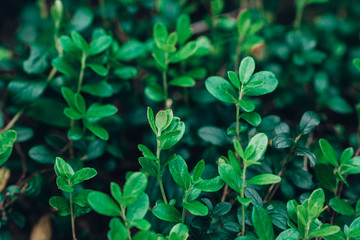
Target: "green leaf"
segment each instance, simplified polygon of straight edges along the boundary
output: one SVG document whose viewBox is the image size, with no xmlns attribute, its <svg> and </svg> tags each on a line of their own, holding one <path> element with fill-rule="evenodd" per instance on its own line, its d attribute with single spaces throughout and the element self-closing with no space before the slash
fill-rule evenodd
<svg viewBox="0 0 360 240">
<path fill-rule="evenodd" d="M 125 226 L 121 221 L 119 218 L 112 218 L 109 224 L 110 229 L 107 235 L 108 239 L 111 240 L 129 240 L 128 233 L 128 232 Z"/>
<path fill-rule="evenodd" d="M 177 117 L 173 117 L 173 120 L 172 120 L 170 125 L 163 131 L 161 135 L 158 139 L 160 143 L 159 147 L 163 150 L 169 149 L 179 142 L 182 137 L 183 137 L 185 130 L 185 124 L 179 120 L 181 119 Z"/>
<path fill-rule="evenodd" d="M 335 152 L 332 147 L 327 140 L 323 139 L 320 139 L 319 141 L 320 147 L 324 156 L 326 161 L 335 167 L 338 167 L 339 165 L 338 160 L 336 156 Z"/>
<path fill-rule="evenodd" d="M 71 32 L 71 37 L 75 45 L 81 50 L 85 52 L 87 52 L 87 51 L 89 47 L 88 43 L 86 41 L 78 32 L 74 31 Z"/>
<path fill-rule="evenodd" d="M 240 89 L 240 81 L 235 72 L 231 71 L 228 71 L 228 77 L 231 83 L 238 89 Z"/>
<path fill-rule="evenodd" d="M 15 104 L 19 104 L 30 103 L 34 101 L 40 97 L 43 93 L 46 87 L 46 83 L 42 81 L 36 81 L 16 80 L 12 80 L 9 84 L 7 88 L 7 91 L 12 100 Z"/>
<path fill-rule="evenodd" d="M 254 74 L 249 81 L 247 85 L 245 85 L 244 90 L 244 94 L 247 96 L 258 96 L 270 93 L 274 91 L 277 87 L 278 85 L 278 81 L 276 77 L 272 72 L 266 71 L 261 71 Z M 257 87 L 253 87 L 249 84 L 256 83 L 258 83 L 257 82 L 261 83 L 256 86 Z"/>
<path fill-rule="evenodd" d="M 338 226 L 332 226 L 328 224 L 322 224 L 320 228 L 315 230 L 311 231 L 309 235 L 309 238 L 318 237 L 322 237 L 331 235 L 335 234 L 340 231 L 340 227 Z"/>
<path fill-rule="evenodd" d="M 321 164 L 317 164 L 315 168 L 315 174 L 316 178 L 321 185 L 323 187 L 331 191 L 335 190 L 336 186 L 336 178 L 334 174 L 334 170 L 332 166 Z"/>
<path fill-rule="evenodd" d="M 323 207 L 325 203 L 325 198 L 324 191 L 320 188 L 314 191 L 313 192 L 309 198 L 308 203 L 308 207 L 307 207 L 309 215 L 312 219 L 314 219 L 318 217 L 323 210 Z"/>
<path fill-rule="evenodd" d="M 112 38 L 109 36 L 100 36 L 91 42 L 89 47 L 87 51 L 86 52 L 87 55 L 90 56 L 98 54 L 104 51 L 110 46 L 112 42 Z"/>
<path fill-rule="evenodd" d="M 144 145 L 140 144 L 139 143 L 138 148 L 142 153 L 144 157 L 157 161 L 159 161 L 159 160 L 151 150 Z"/>
<path fill-rule="evenodd" d="M 243 100 L 237 100 L 238 103 L 242 110 L 246 112 L 250 112 L 254 111 L 255 107 L 254 103 L 250 100 L 245 100 L 241 99 Z"/>
<path fill-rule="evenodd" d="M 191 184 L 191 179 L 190 175 L 188 171 L 188 168 L 185 161 L 181 156 L 177 155 L 175 159 L 170 162 L 169 167 L 170 172 L 172 177 L 177 184 L 184 190 L 188 190 Z"/>
<path fill-rule="evenodd" d="M 166 221 L 178 223 L 181 222 L 181 215 L 179 211 L 173 206 L 168 204 L 162 203 L 160 203 L 155 206 L 152 211 L 155 216 L 160 219 Z"/>
<path fill-rule="evenodd" d="M 246 160 L 257 161 L 261 159 L 265 153 L 267 148 L 268 143 L 268 139 L 265 133 L 259 133 L 252 137 L 248 145 L 245 150 L 245 158 Z"/>
<path fill-rule="evenodd" d="M 333 197 L 335 198 L 330 199 L 329 205 L 330 205 L 332 209 L 333 209 L 337 212 L 343 215 L 345 215 L 350 216 L 355 215 L 355 211 L 351 206 L 349 203 L 344 200 L 337 197 Z"/>
<path fill-rule="evenodd" d="M 158 130 L 163 131 L 165 128 L 167 124 L 168 119 L 167 118 L 167 114 L 166 112 L 162 110 L 163 111 L 159 111 L 156 115 L 155 120 L 155 124 Z"/>
<path fill-rule="evenodd" d="M 200 202 L 195 200 L 195 201 L 188 202 L 184 202 L 182 205 L 185 209 L 194 215 L 199 216 L 204 216 L 208 215 L 209 210 L 208 209 L 205 205 Z"/>
<path fill-rule="evenodd" d="M 209 77 L 205 82 L 206 89 L 216 98 L 221 101 L 228 103 L 235 103 L 236 99 L 238 99 L 238 95 L 235 91 L 233 86 L 226 80 L 223 78 L 216 76 L 212 76 L 214 77 Z"/>
<path fill-rule="evenodd" d="M 32 103 L 27 110 L 27 114 L 40 122 L 47 124 L 51 126 L 54 126 L 62 128 L 68 128 L 70 124 L 70 120 L 64 115 L 64 109 L 66 106 L 62 103 L 54 99 L 50 98 L 41 98 Z M 43 110 L 46 109 L 46 111 Z"/>
<path fill-rule="evenodd" d="M 242 182 L 240 175 L 238 174 L 230 164 L 224 164 L 226 163 L 219 165 L 218 168 L 219 174 L 223 181 L 230 186 L 233 190 L 237 192 L 241 192 Z"/>
<path fill-rule="evenodd" d="M 158 102 L 163 101 L 167 98 L 165 96 L 163 90 L 161 86 L 157 84 L 149 84 L 149 85 L 145 87 L 145 94 L 150 100 Z"/>
<path fill-rule="evenodd" d="M 104 77 L 108 75 L 109 70 L 103 66 L 98 64 L 87 64 L 86 66 L 91 68 L 93 71 L 99 75 Z"/>
<path fill-rule="evenodd" d="M 74 175 L 74 171 L 72 167 L 61 158 L 60 157 L 56 157 L 55 163 L 54 165 L 54 169 L 57 176 L 63 176 L 70 180 L 73 176 Z"/>
<path fill-rule="evenodd" d="M 158 166 L 154 159 L 140 157 L 139 160 L 139 162 L 145 172 L 151 176 L 156 177 L 158 176 L 158 170 L 157 168 Z"/>
<path fill-rule="evenodd" d="M 356 68 L 360 71 L 360 58 L 357 58 L 353 60 L 353 63 Z"/>
<path fill-rule="evenodd" d="M 252 211 L 252 220 L 255 231 L 259 238 L 263 240 L 273 240 L 274 238 L 274 232 L 271 220 L 269 216 L 265 210 L 260 206 L 259 205 L 255 205 Z"/>
<path fill-rule="evenodd" d="M 145 53 L 146 51 L 146 49 L 145 44 L 142 43 L 135 40 L 130 40 L 130 41 L 124 44 L 116 53 L 116 58 L 121 61 L 130 61 L 135 59 L 139 57 Z"/>
<path fill-rule="evenodd" d="M 78 73 L 72 65 L 63 57 L 57 57 L 52 60 L 52 66 L 54 67 L 60 72 L 66 75 L 70 76 L 74 78 L 76 78 L 78 77 Z"/>
<path fill-rule="evenodd" d="M 205 170 L 205 162 L 206 161 L 202 160 L 198 162 L 195 167 L 193 173 L 192 177 L 194 181 L 196 181 L 200 179 Z"/>
<path fill-rule="evenodd" d="M 174 54 L 170 57 L 169 62 L 172 63 L 177 63 L 185 60 L 195 54 L 195 53 L 197 49 L 197 43 L 194 41 L 190 41 L 192 42 L 188 42 L 185 46 L 180 49 Z"/>
<path fill-rule="evenodd" d="M 131 79 L 135 78 L 138 74 L 138 69 L 132 66 L 123 66 L 125 67 L 115 69 L 113 72 L 114 75 L 119 78 L 125 80 Z"/>
<path fill-rule="evenodd" d="M 94 96 L 101 97 L 109 97 L 113 95 L 114 94 L 114 90 L 112 85 L 111 85 L 107 82 L 103 80 L 104 81 L 100 81 L 93 83 L 86 84 L 81 87 L 81 91 L 83 92 L 88 93 Z"/>
<path fill-rule="evenodd" d="M 275 148 L 279 149 L 288 148 L 294 145 L 294 141 L 295 140 L 287 136 L 283 135 L 277 135 L 272 141 L 272 146 Z"/>
<path fill-rule="evenodd" d="M 88 195 L 88 201 L 92 209 L 98 213 L 103 215 L 117 217 L 117 216 L 121 216 L 121 211 L 119 206 L 115 203 L 113 199 L 108 196 L 108 195 L 101 192 L 95 191 L 94 191 Z"/>
<path fill-rule="evenodd" d="M 239 69 L 239 75 L 241 83 L 245 85 L 247 84 L 254 72 L 255 68 L 255 62 L 253 58 L 251 57 L 246 57 L 241 61 Z"/>
<path fill-rule="evenodd" d="M 300 132 L 301 130 L 302 134 L 306 134 L 310 133 L 313 129 L 314 128 L 319 125 L 320 121 L 319 117 L 315 112 L 311 111 L 308 111 L 303 114 L 303 115 L 300 122 Z"/>
<path fill-rule="evenodd" d="M 244 37 L 248 31 L 251 23 L 251 15 L 250 10 L 246 9 L 243 9 L 238 16 L 237 23 L 237 31 L 238 29 L 239 36 Z"/>
<path fill-rule="evenodd" d="M 276 239 L 277 240 L 298 240 L 299 238 L 299 233 L 296 229 L 290 228 L 280 233 Z"/>
<path fill-rule="evenodd" d="M 220 190 L 223 187 L 224 183 L 220 177 L 218 176 L 210 179 L 201 180 L 200 182 L 199 182 L 195 184 L 195 187 L 200 190 L 206 192 L 216 192 Z"/>
<path fill-rule="evenodd" d="M 86 180 L 88 180 L 96 176 L 97 175 L 97 171 L 95 169 L 86 167 L 87 168 L 83 168 L 76 172 L 75 173 L 72 178 L 71 181 L 72 184 L 74 185 L 80 183 L 81 183 Z"/>
<path fill-rule="evenodd" d="M 272 174 L 260 174 L 256 176 L 255 176 L 250 179 L 249 179 L 247 183 L 250 184 L 261 185 L 265 185 L 277 183 L 281 181 L 281 178 L 279 176 Z"/>
<path fill-rule="evenodd" d="M 190 17 L 186 14 L 181 14 L 178 18 L 176 22 L 176 31 L 178 38 L 179 44 L 182 45 L 191 37 L 192 33 L 192 31 L 190 27 L 191 22 Z"/>
<path fill-rule="evenodd" d="M 168 32 L 164 24 L 159 22 L 157 23 L 156 23 L 153 30 L 154 40 L 157 47 L 161 48 L 165 45 L 167 44 Z"/>
<path fill-rule="evenodd" d="M 70 179 L 68 179 L 64 176 L 58 176 L 56 179 L 56 183 L 59 189 L 66 192 L 71 193 L 74 191 L 74 187 L 70 185 L 69 180 Z"/>
<path fill-rule="evenodd" d="M 13 130 L 8 130 L 0 134 L 0 166 L 4 164 L 7 161 L 11 154 L 12 153 L 13 145 L 15 142 L 17 137 L 17 133 Z"/>
<path fill-rule="evenodd" d="M 360 237 L 360 217 L 359 217 L 355 219 L 351 224 L 349 228 L 350 232 L 349 233 L 349 237 L 357 238 Z"/>
<path fill-rule="evenodd" d="M 204 141 L 208 142 L 216 146 L 221 146 L 228 142 L 228 136 L 227 136 L 225 131 L 222 129 L 216 127 L 210 126 L 204 126 L 200 128 L 197 133 L 200 138 Z"/>
<path fill-rule="evenodd" d="M 72 92 L 69 88 L 65 87 L 62 87 L 61 90 L 62 95 L 66 101 L 67 103 L 70 107 L 71 108 L 76 109 L 75 102 L 75 96 L 74 92 Z"/>
<path fill-rule="evenodd" d="M 308 158 L 310 162 L 310 166 L 315 166 L 316 162 L 316 158 L 315 154 L 310 151 L 309 149 L 303 148 L 298 147 L 298 148 L 295 149 L 296 156 L 303 156 Z"/>
<path fill-rule="evenodd" d="M 123 190 L 123 196 L 124 198 L 129 197 L 132 199 L 123 203 L 126 207 L 134 203 L 145 190 L 147 186 L 148 181 L 146 176 L 144 173 L 140 172 L 134 172 L 136 173 L 132 173 L 125 183 Z"/>
<path fill-rule="evenodd" d="M 86 110 L 86 104 L 85 100 L 79 93 L 75 93 L 74 97 L 76 110 L 81 114 L 85 114 Z"/>
<path fill-rule="evenodd" d="M 187 226 L 184 224 L 181 223 L 177 224 L 173 227 L 172 228 L 169 234 L 169 240 L 184 240 L 188 239 L 189 235 L 189 231 Z"/>
<path fill-rule="evenodd" d="M 147 194 L 143 192 L 135 203 L 128 207 L 127 206 L 126 219 L 129 221 L 133 221 L 137 219 L 143 219 L 148 211 L 150 202 L 149 203 L 149 198 Z"/>
<path fill-rule="evenodd" d="M 153 112 L 153 111 L 149 106 L 147 109 L 147 116 L 149 124 L 155 134 L 159 134 L 158 133 L 155 123 L 155 118 Z"/>
<path fill-rule="evenodd" d="M 86 125 L 87 129 L 88 129 L 96 136 L 105 141 L 107 141 L 109 138 L 109 134 L 106 129 L 105 129 L 102 127 L 97 125 L 93 125 L 89 124 L 90 125 Z"/>
<path fill-rule="evenodd" d="M 351 159 L 354 154 L 354 149 L 351 147 L 350 147 L 346 149 L 342 152 L 340 159 L 341 166 L 342 165 L 347 164 Z"/>
<path fill-rule="evenodd" d="M 90 206 L 88 202 L 88 195 L 94 190 L 83 189 L 85 190 L 82 190 L 77 193 L 76 194 L 73 199 L 73 202 L 78 205 L 85 208 L 91 207 Z"/>
<path fill-rule="evenodd" d="M 70 215 L 70 209 L 68 201 L 65 198 L 57 196 L 52 196 L 49 200 L 49 202 L 50 206 L 56 209 L 58 214 L 58 215 L 62 216 L 66 216 Z"/>
<path fill-rule="evenodd" d="M 45 71 L 48 66 L 47 58 L 48 54 L 48 53 L 44 48 L 36 46 L 31 46 L 31 49 L 30 54 L 28 59 L 23 62 L 23 67 L 25 72 L 29 74 L 39 74 Z"/>
<path fill-rule="evenodd" d="M 70 37 L 66 36 L 61 36 L 58 40 L 59 44 L 65 52 L 69 52 L 69 53 L 73 52 L 78 52 L 80 51 L 74 43 L 72 39 Z"/>
<path fill-rule="evenodd" d="M 254 112 L 245 112 L 247 113 L 240 114 L 240 116 L 239 117 L 244 119 L 245 120 L 250 124 L 255 127 L 259 126 L 261 122 L 261 117 L 258 113 Z"/>
<path fill-rule="evenodd" d="M 47 146 L 43 145 L 35 145 L 37 146 L 33 146 L 29 151 L 28 154 L 30 157 L 31 158 L 36 161 L 43 164 L 54 164 L 57 154 L 49 149 Z M 2 159 L 2 153 L 0 156 L 1 156 Z"/>
<path fill-rule="evenodd" d="M 95 105 L 95 104 L 90 106 L 86 113 L 86 117 L 89 118 L 102 118 L 106 117 L 111 116 L 117 113 L 118 110 L 117 109 L 114 105 L 109 104 L 103 105 Z"/>
<path fill-rule="evenodd" d="M 188 76 L 181 76 L 183 77 L 178 77 L 174 79 L 169 82 L 169 85 L 181 87 L 191 87 L 195 86 L 195 80 L 192 78 Z"/>
</svg>

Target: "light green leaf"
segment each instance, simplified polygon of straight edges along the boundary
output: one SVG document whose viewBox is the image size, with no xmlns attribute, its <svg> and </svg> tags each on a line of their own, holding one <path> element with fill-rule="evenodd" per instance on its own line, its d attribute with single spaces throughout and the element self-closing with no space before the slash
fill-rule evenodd
<svg viewBox="0 0 360 240">
<path fill-rule="evenodd" d="M 343 215 L 345 215 L 350 216 L 355 215 L 355 211 L 351 206 L 349 203 L 344 200 L 337 197 L 333 197 L 335 198 L 330 199 L 329 205 L 330 205 L 332 209 L 333 209 L 337 212 Z"/>
<path fill-rule="evenodd" d="M 162 203 L 160 203 L 155 206 L 152 211 L 155 216 L 160 219 L 166 221 L 178 223 L 181 222 L 181 215 L 179 211 L 173 206 L 168 204 Z"/>
<path fill-rule="evenodd" d="M 239 117 L 244 119 L 245 120 L 250 124 L 255 127 L 259 126 L 262 120 L 261 121 L 261 117 L 258 113 L 254 112 L 245 112 L 247 113 L 240 114 L 240 116 Z"/>
<path fill-rule="evenodd" d="M 188 171 L 188 168 L 185 161 L 181 156 L 177 155 L 175 159 L 170 162 L 169 167 L 170 172 L 175 182 L 185 191 L 189 189 L 191 183 L 191 179 L 190 175 Z"/>
<path fill-rule="evenodd" d="M 195 80 L 193 78 L 186 76 L 181 76 L 183 77 L 178 77 L 174 79 L 169 82 L 169 85 L 181 87 L 191 87 L 195 86 Z"/>
<path fill-rule="evenodd" d="M 239 69 L 239 73 L 240 81 L 245 85 L 247 84 L 254 72 L 255 68 L 255 62 L 253 58 L 251 57 L 246 57 L 241 61 Z"/>
<path fill-rule="evenodd" d="M 256 176 L 255 176 L 250 179 L 249 179 L 247 183 L 250 184 L 261 185 L 265 185 L 277 183 L 281 181 L 281 178 L 279 176 L 271 174 L 260 174 Z"/>
<path fill-rule="evenodd" d="M 326 161 L 335 167 L 338 167 L 339 165 L 338 160 L 336 156 L 335 152 L 332 147 L 327 140 L 323 139 L 320 139 L 319 141 L 320 147 L 324 156 Z"/>
<path fill-rule="evenodd" d="M 228 103 L 233 103 L 238 99 L 238 95 L 235 91 L 233 86 L 226 80 L 223 78 L 217 76 L 213 76 L 208 78 L 205 83 L 206 89 L 216 98 L 221 101 Z"/>
<path fill-rule="evenodd" d="M 194 215 L 199 216 L 204 216 L 208 215 L 209 210 L 208 209 L 206 206 L 198 201 L 194 200 L 196 201 L 186 202 L 182 204 L 185 209 Z"/>
<path fill-rule="evenodd" d="M 223 163 L 225 164 L 220 164 L 218 167 L 219 174 L 223 181 L 230 186 L 233 190 L 237 192 L 241 192 L 242 182 L 240 175 L 238 174 L 230 164 L 227 164 Z"/>
<path fill-rule="evenodd" d="M 76 172 L 75 173 L 72 178 L 71 181 L 72 184 L 74 185 L 82 182 L 86 180 L 88 180 L 96 176 L 97 175 L 97 171 L 93 168 L 91 168 L 85 167 L 87 168 L 83 168 Z"/>
<path fill-rule="evenodd" d="M 112 216 L 114 217 L 121 216 L 121 212 L 120 207 L 116 204 L 114 200 L 107 195 L 101 192 L 95 191 L 91 193 L 90 193 L 88 197 L 88 201 L 92 209 L 100 214 L 108 216 Z"/>
<path fill-rule="evenodd" d="M 270 93 L 272 92 L 276 89 L 278 85 L 278 81 L 276 77 L 272 72 L 266 71 L 262 71 L 255 73 L 251 78 L 248 83 L 244 88 L 244 92 L 246 96 L 258 96 Z M 252 83 L 257 83 L 257 82 L 261 83 L 255 87 L 248 86 Z"/>
</svg>

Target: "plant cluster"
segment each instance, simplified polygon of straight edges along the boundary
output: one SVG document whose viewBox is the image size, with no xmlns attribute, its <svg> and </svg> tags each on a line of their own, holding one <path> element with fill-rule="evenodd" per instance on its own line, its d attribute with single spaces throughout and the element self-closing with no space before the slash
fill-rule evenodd
<svg viewBox="0 0 360 240">
<path fill-rule="evenodd" d="M 294 0 L 294 18 L 282 20 L 281 1 L 246 1 L 234 2 L 221 0 L 201 1 L 173 0 L 139 1 L 127 0 L 72 1 L 66 0 L 38 0 L 36 4 L 24 5 L 21 10 L 19 27 L 13 37 L 17 44 L 10 48 L 0 41 L 0 239 L 37 239 L 182 240 L 298 240 L 360 240 L 360 100 L 359 96 L 360 60 L 359 40 L 360 2 L 355 0 L 344 1 L 326 0 Z"/>
</svg>

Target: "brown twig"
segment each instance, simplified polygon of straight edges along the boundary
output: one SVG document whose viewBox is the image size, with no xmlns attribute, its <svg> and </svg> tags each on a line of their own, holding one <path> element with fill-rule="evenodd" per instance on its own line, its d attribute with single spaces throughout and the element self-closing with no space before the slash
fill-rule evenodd
<svg viewBox="0 0 360 240">
<path fill-rule="evenodd" d="M 283 162 L 283 164 L 282 168 L 278 174 L 279 177 L 282 177 L 287 167 L 287 165 L 291 157 L 294 153 L 296 145 L 302 134 L 299 134 L 295 139 L 294 144 L 291 148 Z M 271 185 L 263 201 L 265 203 L 266 203 L 272 200 L 272 199 L 276 193 L 280 185 L 280 183 L 276 183 Z"/>
<path fill-rule="evenodd" d="M 19 188 L 20 187 L 23 180 L 25 179 L 27 171 L 26 157 L 19 143 L 15 143 L 14 146 L 15 149 L 19 156 L 20 156 L 22 168 L 22 173 L 16 184 Z"/>
<path fill-rule="evenodd" d="M 19 119 L 23 113 L 24 111 L 24 109 L 21 110 L 15 115 L 14 116 L 3 129 L 0 130 L 0 134 L 12 128 L 14 125 Z"/>
</svg>

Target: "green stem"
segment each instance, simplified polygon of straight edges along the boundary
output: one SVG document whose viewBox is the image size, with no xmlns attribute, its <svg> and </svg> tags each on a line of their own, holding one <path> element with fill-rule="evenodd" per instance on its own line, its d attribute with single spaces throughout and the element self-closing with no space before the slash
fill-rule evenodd
<svg viewBox="0 0 360 240">
<path fill-rule="evenodd" d="M 72 234 L 73 240 L 77 240 L 76 239 L 75 224 L 74 223 L 75 219 L 73 207 L 72 194 L 73 193 L 69 193 L 69 197 L 70 209 L 71 222 L 72 230 Z"/>
<path fill-rule="evenodd" d="M 82 53 L 81 66 L 81 68 L 79 76 L 77 91 L 77 93 L 80 93 L 81 88 L 84 76 L 84 72 L 86 65 L 86 60 L 87 56 L 84 50 Z"/>
<path fill-rule="evenodd" d="M 162 172 L 160 158 L 161 150 L 159 146 L 160 146 L 160 142 L 161 141 L 157 140 L 157 147 L 156 156 L 159 161 L 156 163 L 158 163 L 157 168 L 158 172 L 158 176 L 157 178 L 159 185 L 161 193 L 163 200 L 167 205 L 168 202 L 166 196 L 165 191 L 162 180 Z M 157 136 L 157 137 L 160 136 L 161 133 L 160 130 Z"/>
<path fill-rule="evenodd" d="M 236 138 L 239 142 L 239 134 L 240 136 L 239 127 L 239 123 L 240 117 L 239 119 L 240 111 L 240 106 L 238 102 L 235 103 L 236 109 Z M 241 85 L 239 92 L 239 100 L 243 100 L 242 99 L 244 93 L 243 92 L 243 85 Z"/>
<path fill-rule="evenodd" d="M 124 222 L 125 226 L 127 230 L 129 240 L 130 238 L 131 240 L 131 234 L 129 225 L 127 221 L 126 214 L 126 210 L 124 206 L 120 206 L 121 210 L 121 216 Z"/>
<path fill-rule="evenodd" d="M 168 53 L 165 53 L 165 64 L 166 68 L 163 72 L 162 81 L 163 79 L 163 91 L 165 98 L 165 104 L 164 104 L 166 109 L 167 109 L 171 106 L 168 106 L 168 91 L 167 76 L 168 60 Z"/>
<path fill-rule="evenodd" d="M 246 197 L 244 195 L 246 184 L 246 172 L 247 166 L 245 162 L 243 168 L 242 180 L 242 184 L 241 193 L 240 194 L 242 198 Z M 241 204 L 242 212 L 242 235 L 246 234 L 245 233 L 245 205 L 243 204 Z"/>
<path fill-rule="evenodd" d="M 184 200 L 183 203 L 187 203 L 188 196 L 191 191 L 191 186 L 190 189 L 185 192 Z M 182 223 L 185 224 L 185 209 L 183 206 L 182 213 Z"/>
<path fill-rule="evenodd" d="M 301 25 L 303 14 L 305 8 L 307 4 L 307 1 L 309 0 L 304 0 L 301 5 L 297 8 L 296 9 L 296 14 L 294 23 L 294 27 L 297 28 Z"/>
<path fill-rule="evenodd" d="M 239 72 L 240 55 L 241 53 L 241 45 L 243 41 L 243 37 L 241 36 L 239 36 L 237 43 L 235 56 L 234 63 L 235 73 L 238 74 Z"/>
</svg>

